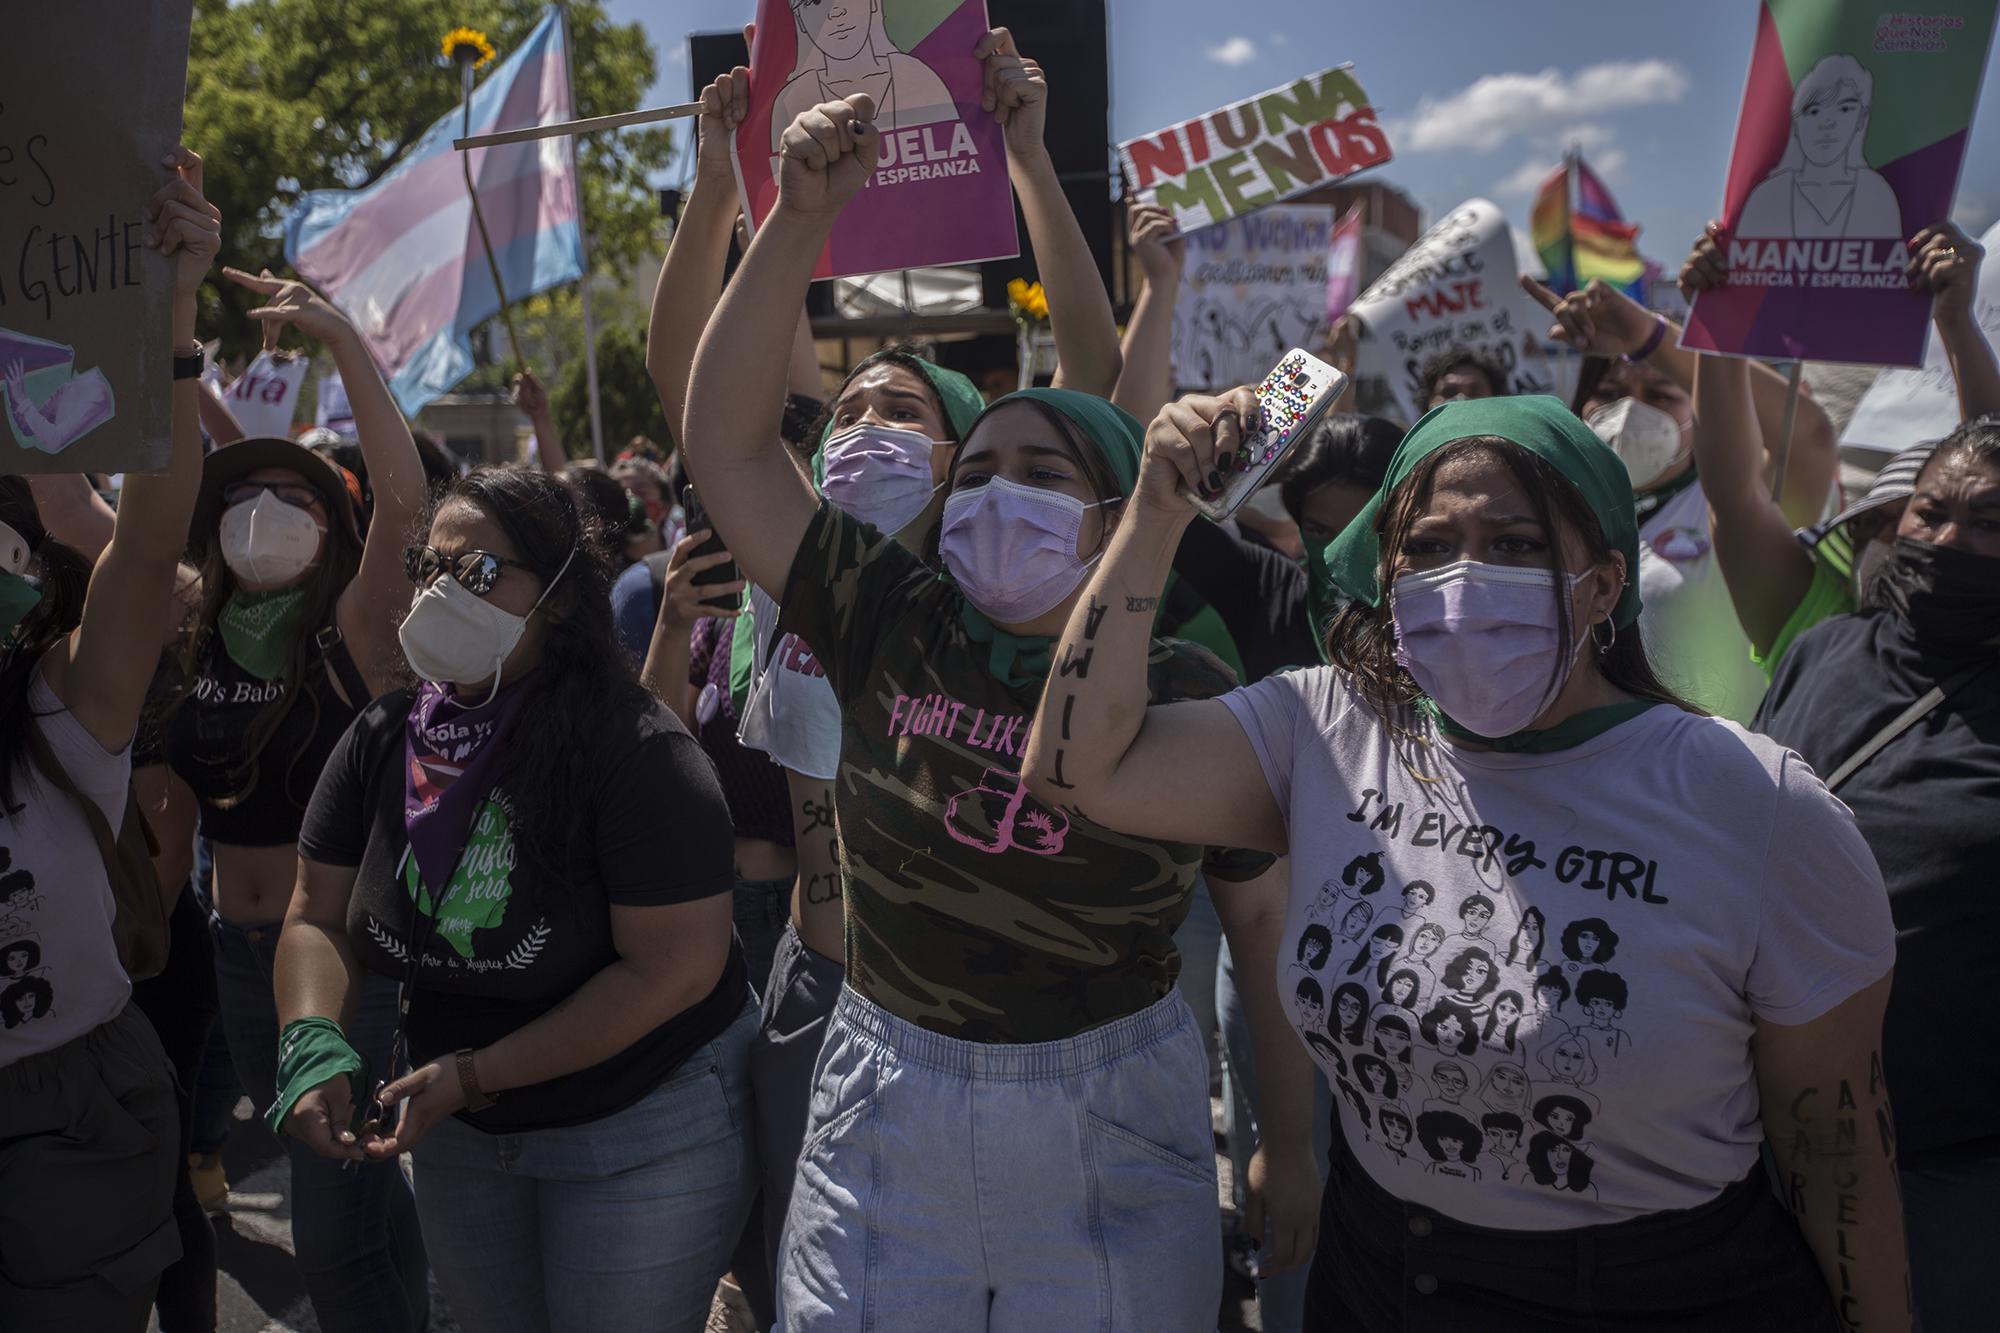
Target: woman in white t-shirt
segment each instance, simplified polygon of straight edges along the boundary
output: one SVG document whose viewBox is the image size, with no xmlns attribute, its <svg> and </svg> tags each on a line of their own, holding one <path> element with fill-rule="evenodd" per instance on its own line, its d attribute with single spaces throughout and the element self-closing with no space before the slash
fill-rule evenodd
<svg viewBox="0 0 2000 1333">
<path fill-rule="evenodd" d="M 1421 877 L 1434 889 L 1430 916 L 1462 928 L 1438 950 L 1404 1105 L 1414 1110 L 1415 1142 L 1393 1146 L 1357 1096 L 1341 1107 L 1308 1304 L 1308 1327 L 1542 1329 L 1649 1325 L 1741 1329 L 1908 1328 L 1905 1252 L 1878 1051 L 1895 945 L 1879 874 L 1850 817 L 1795 755 L 1681 703 L 1652 674 L 1638 628 L 1637 533 L 1629 481 L 1620 459 L 1554 398 L 1529 397 L 1446 404 L 1407 435 L 1374 502 L 1326 549 L 1309 553 L 1319 597 L 1337 588 L 1353 600 L 1328 628 L 1329 667 L 1279 675 L 1214 701 L 1141 707 L 1146 625 L 1190 510 L 1182 490 L 1217 493 L 1256 417 L 1255 395 L 1243 390 L 1171 405 L 1150 428 L 1138 495 L 1067 630 L 1041 710 L 1024 770 L 1041 799 L 1134 836 L 1167 832 L 1291 855 L 1288 941 L 1306 925 L 1329 870 L 1376 853 L 1390 893 Z M 1523 988 L 1496 961 L 1524 934 L 1569 941 Z M 1776 1149 L 1783 1205 L 1758 1159 L 1767 1133 Z"/>
<path fill-rule="evenodd" d="M 173 1070 L 148 1019 L 130 1002 L 132 988 L 113 929 L 115 898 L 93 824 L 119 832 L 129 804 L 132 741 L 159 653 L 163 608 L 173 604 L 177 561 L 186 540 L 201 470 L 196 293 L 220 245 L 219 214 L 202 196 L 200 158 L 182 148 L 167 158 L 171 178 L 145 206 L 143 244 L 158 255 L 150 281 L 172 277 L 173 383 L 170 454 L 164 472 L 126 473 L 114 533 L 96 564 L 49 536 L 25 479 L 0 477 L 0 1330 L 145 1330 L 160 1273 L 181 1255 L 171 1205 L 180 1137 Z"/>
</svg>

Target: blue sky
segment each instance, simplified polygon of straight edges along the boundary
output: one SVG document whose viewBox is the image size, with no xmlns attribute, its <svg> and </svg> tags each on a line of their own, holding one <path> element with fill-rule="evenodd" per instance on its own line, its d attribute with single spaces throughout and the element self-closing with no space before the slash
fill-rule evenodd
<svg viewBox="0 0 2000 1333">
<path fill-rule="evenodd" d="M 1430 218 L 1475 194 L 1495 199 L 1523 231 L 1534 184 L 1557 164 L 1564 143 L 1579 142 L 1629 218 L 1642 223 L 1641 249 L 1673 269 L 1718 206 L 1758 8 L 1754 0 L 1676 0 L 1670 5 L 1602 0 L 1109 0 L 1113 136 L 1131 138 L 1327 66 L 1349 61 L 1388 126 L 1395 160 L 1372 174 L 1409 192 Z M 737 27 L 755 12 L 754 0 L 606 0 L 615 18 L 644 24 L 660 55 L 659 99 L 678 102 L 688 95 L 685 34 Z M 1982 106 L 1974 124 L 1958 199 L 1957 219 L 1976 233 L 2000 217 L 2000 84 L 1990 56 Z"/>
</svg>

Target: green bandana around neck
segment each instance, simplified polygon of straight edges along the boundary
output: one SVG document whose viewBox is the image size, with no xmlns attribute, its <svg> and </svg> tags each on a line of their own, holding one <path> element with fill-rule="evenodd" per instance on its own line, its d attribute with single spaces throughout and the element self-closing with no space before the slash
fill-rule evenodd
<svg viewBox="0 0 2000 1333">
<path fill-rule="evenodd" d="M 1378 607 L 1384 594 L 1376 579 L 1381 555 L 1378 526 L 1386 500 L 1425 457 L 1452 442 L 1476 436 L 1496 436 L 1516 444 L 1549 463 L 1574 485 L 1597 518 L 1610 547 L 1624 555 L 1627 583 L 1610 619 L 1619 628 L 1630 626 L 1640 613 L 1638 529 L 1629 474 L 1615 453 L 1558 399 L 1544 394 L 1452 402 L 1432 409 L 1412 427 L 1391 459 L 1387 474 L 1374 497 L 1330 544 L 1306 549 L 1312 624 L 1322 626 L 1342 596 Z"/>
<path fill-rule="evenodd" d="M 297 631 L 306 593 L 304 587 L 293 587 L 266 593 L 252 593 L 239 589 L 233 592 L 218 614 L 217 627 L 229 656 L 260 681 L 274 681 L 281 675 Z"/>
<path fill-rule="evenodd" d="M 1416 706 L 1436 721 L 1440 731 L 1451 737 L 1476 743 L 1496 752 L 1542 754 L 1572 748 L 1632 719 L 1661 704 L 1658 700 L 1636 699 L 1585 710 L 1548 729 L 1518 732 L 1506 737 L 1486 737 L 1463 727 L 1448 716 L 1428 697 L 1420 697 Z"/>
<path fill-rule="evenodd" d="M 7 571 L 0 571 L 0 639 L 4 639 L 41 601 L 44 592 L 38 583 L 25 576 Z"/>
<path fill-rule="evenodd" d="M 1028 688 L 1046 681 L 1052 664 L 1052 649 L 1056 640 L 1054 636 L 1028 636 L 1016 635 L 997 626 L 967 600 L 961 599 L 960 620 L 972 642 L 988 647 L 987 670 L 991 676 L 1012 688 Z"/>
</svg>

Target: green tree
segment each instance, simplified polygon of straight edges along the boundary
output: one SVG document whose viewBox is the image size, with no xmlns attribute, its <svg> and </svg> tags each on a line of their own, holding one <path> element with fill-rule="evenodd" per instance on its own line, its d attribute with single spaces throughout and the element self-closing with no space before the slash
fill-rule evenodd
<svg viewBox="0 0 2000 1333">
<path fill-rule="evenodd" d="M 302 193 L 316 188 L 354 188 L 371 183 L 395 166 L 426 128 L 459 104 L 459 75 L 439 55 L 443 34 L 460 23 L 484 30 L 504 58 L 548 12 L 541 0 L 197 0 L 189 64 L 185 141 L 204 155 L 206 192 L 224 213 L 223 261 L 242 268 L 283 270 L 283 218 Z M 669 164 L 673 141 L 664 129 L 595 134 L 579 140 L 579 171 L 595 271 L 618 275 L 651 250 L 656 201 L 646 177 Z M 635 109 L 656 74 L 655 54 L 638 24 L 613 24 L 597 0 L 576 0 L 569 5 L 575 111 L 581 118 Z M 226 283 L 211 289 L 208 328 L 222 335 L 230 356 L 254 350 L 258 331 L 241 315 L 256 299 Z"/>
<path fill-rule="evenodd" d="M 643 328 L 636 324 L 618 323 L 599 328 L 596 342 L 603 430 L 607 458 L 614 457 L 636 436 L 642 435 L 664 450 L 670 447 L 670 436 L 659 397 L 646 369 Z M 580 352 L 567 363 L 553 392 L 552 405 L 566 451 L 574 458 L 589 458 L 591 451 L 586 364 Z"/>
</svg>

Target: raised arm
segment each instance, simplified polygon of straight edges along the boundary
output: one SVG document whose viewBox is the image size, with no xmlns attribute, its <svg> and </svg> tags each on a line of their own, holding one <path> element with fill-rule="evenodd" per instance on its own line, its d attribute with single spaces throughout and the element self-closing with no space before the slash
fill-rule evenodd
<svg viewBox="0 0 2000 1333">
<path fill-rule="evenodd" d="M 190 378 L 173 381 L 170 455 L 164 472 L 126 474 L 114 533 L 92 573 L 79 626 L 45 656 L 42 672 L 51 689 L 106 751 L 120 751 L 131 741 L 159 653 L 160 608 L 173 600 L 177 568 L 199 486 L 202 451 L 198 421 L 198 382 Z M 197 291 L 220 247 L 220 214 L 202 195 L 202 159 L 181 147 L 161 162 L 174 176 L 147 203 L 144 246 L 172 259 L 171 346 L 182 351 L 195 347 Z M 166 356 L 167 348 L 153 348 L 149 354 Z"/>
<path fill-rule="evenodd" d="M 662 266 L 651 310 L 646 349 L 647 367 L 661 399 L 666 420 L 678 443 L 687 440 L 684 424 L 690 377 L 700 341 L 721 296 L 731 233 L 738 215 L 738 195 L 730 151 L 732 137 L 748 112 L 748 70 L 740 67 L 715 79 L 703 92 L 696 175 Z"/>
<path fill-rule="evenodd" d="M 200 424 L 217 448 L 241 441 L 247 434 L 219 391 L 205 381 L 201 381 L 201 389 L 198 399 Z"/>
<path fill-rule="evenodd" d="M 535 433 L 536 445 L 536 463 L 545 473 L 558 473 L 568 466 L 569 460 L 556 423 L 547 390 L 532 370 L 524 368 L 515 378 L 513 386 L 514 403 L 528 419 Z"/>
<path fill-rule="evenodd" d="M 1191 396 L 1167 407 L 1149 428 L 1137 490 L 1120 518 L 1108 550 L 1064 631 L 1052 674 L 1035 719 L 1022 771 L 1036 797 L 1073 815 L 1131 835 L 1282 853 L 1288 849 L 1280 812 L 1243 729 L 1219 700 L 1147 705 L 1147 659 L 1157 604 L 1184 529 L 1194 514 L 1178 487 L 1211 493 L 1221 486 L 1217 460 L 1238 450 L 1243 422 L 1253 421 L 1257 402 L 1251 389 L 1237 389 L 1221 397 Z"/>
<path fill-rule="evenodd" d="M 1908 1261 L 1889 1099 L 1882 1075 L 1881 1033 L 1892 978 L 1886 976 L 1818 1018 L 1795 1027 L 1756 1021 L 1753 1051 L 1766 1135 L 1777 1161 L 1779 1193 L 1798 1222 L 1822 1272 L 1842 1328 L 1898 1333 L 1914 1327 L 1909 1304 Z"/>
<path fill-rule="evenodd" d="M 1122 359 L 1111 303 L 1086 240 L 1066 198 L 1044 140 L 1048 89 L 1040 66 L 1020 54 L 1008 28 L 994 28 L 982 38 L 974 53 L 986 62 L 983 104 L 1004 126 L 1010 176 L 1020 202 L 1048 306 L 1058 359 L 1057 385 L 1108 398 L 1118 383 Z"/>
<path fill-rule="evenodd" d="M 783 133 L 778 204 L 765 220 L 701 339 L 691 378 L 683 443 L 690 469 L 700 478 L 700 497 L 748 579 L 768 590 L 781 590 L 818 501 L 788 456 L 779 433 L 787 360 L 771 353 L 791 338 L 815 267 L 841 208 L 861 189 L 879 161 L 879 134 L 872 125 L 873 99 L 860 94 L 803 112 Z"/>
<path fill-rule="evenodd" d="M 1128 205 L 1128 244 L 1139 260 L 1144 281 L 1127 326 L 1122 349 L 1122 367 L 1111 400 L 1140 420 L 1150 420 L 1172 400 L 1175 386 L 1171 360 L 1174 315 L 1185 264 L 1186 240 L 1176 232 L 1171 214 L 1158 206 L 1133 202 Z"/>
<path fill-rule="evenodd" d="M 373 498 L 373 512 L 358 571 L 337 602 L 338 624 L 357 666 L 376 695 L 388 688 L 400 652 L 395 635 L 402 613 L 408 609 L 410 592 L 402 562 L 402 551 L 428 501 L 426 480 L 411 431 L 363 340 L 346 316 L 303 282 L 224 269 L 231 280 L 264 296 L 265 304 L 247 313 L 263 321 L 267 349 L 274 348 L 282 327 L 290 324 L 326 346 L 345 385 Z"/>
<path fill-rule="evenodd" d="M 1740 624 L 1758 655 L 1766 654 L 1808 591 L 1814 574 L 1813 558 L 1796 539 L 1791 522 L 1764 484 L 1762 439 L 1751 401 L 1749 362 L 1741 358 L 1703 356 L 1696 373 L 1694 455 L 1711 516 L 1711 539 Z"/>
<path fill-rule="evenodd" d="M 1922 230 L 1912 241 L 1909 273 L 1912 283 L 1935 293 L 1933 319 L 1955 379 L 1962 421 L 2000 411 L 2000 364 L 1979 323 L 1976 307 L 1979 271 L 1984 248 L 1950 221 Z"/>
<path fill-rule="evenodd" d="M 58 541 L 80 553 L 89 562 L 94 563 L 112 540 L 116 518 L 115 513 L 83 473 L 64 474 L 32 474 L 26 477 L 44 528 Z"/>
<path fill-rule="evenodd" d="M 1663 322 L 1664 334 L 1644 361 L 1692 393 L 1699 354 L 1679 347 L 1681 326 L 1651 311 L 1601 280 L 1593 280 L 1585 289 L 1560 298 L 1533 278 L 1522 276 L 1521 285 L 1556 317 L 1549 335 L 1587 355 L 1615 358 L 1640 353 Z M 1802 389 L 1798 400 L 1781 501 L 1788 521 L 1794 528 L 1808 526 L 1821 518 L 1837 473 L 1838 458 L 1834 428 L 1824 409 Z M 1761 362 L 1747 362 L 1753 411 L 1763 449 L 1759 471 L 1767 493 L 1772 484 L 1790 390 L 1787 378 Z M 1696 282 L 1720 283 L 1724 253 L 1719 228 L 1713 223 L 1695 249 L 1705 259 Z M 1689 268 L 1683 268 L 1682 289 L 1692 291 Z"/>
</svg>

